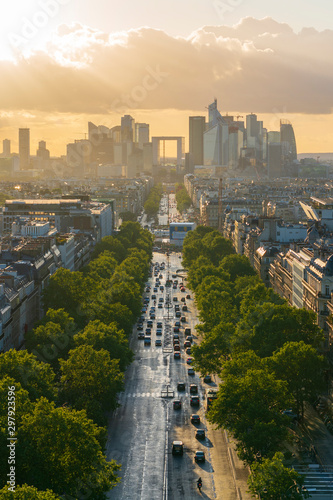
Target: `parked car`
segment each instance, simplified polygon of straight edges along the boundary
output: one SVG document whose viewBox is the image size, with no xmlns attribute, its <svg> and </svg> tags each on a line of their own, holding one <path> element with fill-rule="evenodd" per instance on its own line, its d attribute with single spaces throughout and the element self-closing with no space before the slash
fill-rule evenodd
<svg viewBox="0 0 333 500">
<path fill-rule="evenodd" d="M 193 368 L 188 368 L 188 375 L 193 376 L 195 375 L 195 372 Z"/>
<path fill-rule="evenodd" d="M 195 435 L 196 438 L 201 440 L 204 439 L 205 439 L 205 430 L 203 429 L 197 429 Z"/>
<path fill-rule="evenodd" d="M 211 375 L 205 375 L 203 380 L 205 384 L 206 383 L 211 383 L 212 381 Z"/>
<path fill-rule="evenodd" d="M 196 451 L 195 454 L 195 461 L 196 463 L 200 462 L 204 463 L 205 461 L 205 455 L 203 451 Z"/>
<path fill-rule="evenodd" d="M 149 336 L 145 336 L 144 341 L 144 345 L 151 345 L 151 338 Z"/>
</svg>

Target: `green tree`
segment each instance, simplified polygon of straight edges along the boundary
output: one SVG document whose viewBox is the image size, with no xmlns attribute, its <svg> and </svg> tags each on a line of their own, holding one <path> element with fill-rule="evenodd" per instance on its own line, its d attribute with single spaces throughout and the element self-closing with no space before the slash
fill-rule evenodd
<svg viewBox="0 0 333 500">
<path fill-rule="evenodd" d="M 214 231 L 205 235 L 202 240 L 204 256 L 205 254 L 215 266 L 218 266 L 221 260 L 227 256 L 235 253 L 233 246 L 231 241 L 221 236 L 221 235 L 218 231 Z M 225 270 L 228 272 L 228 269 Z"/>
<path fill-rule="evenodd" d="M 304 401 L 313 401 L 321 393 L 324 388 L 324 371 L 326 364 L 323 356 L 319 355 L 315 348 L 301 341 L 299 342 L 290 342 L 286 343 L 278 351 L 274 352 L 272 357 L 268 361 L 271 368 L 279 379 L 287 381 L 289 389 L 295 400 L 296 412 L 304 415 Z"/>
<path fill-rule="evenodd" d="M 122 220 L 123 222 L 130 221 L 136 221 L 137 217 L 138 216 L 134 213 L 130 211 L 126 211 L 124 212 L 120 212 L 119 216 Z"/>
<path fill-rule="evenodd" d="M 111 236 L 105 236 L 101 241 L 97 243 L 92 254 L 92 260 L 93 260 L 106 251 L 110 252 L 119 263 L 126 257 L 127 253 L 126 249 L 122 243 L 117 237 Z"/>
<path fill-rule="evenodd" d="M 309 497 L 309 495 L 303 487 L 304 483 L 304 476 L 299 475 L 296 470 L 286 467 L 283 462 L 283 454 L 278 452 L 271 458 L 266 458 L 260 463 L 253 464 L 252 468 L 252 472 L 248 480 L 249 490 L 253 496 L 258 496 L 263 500 L 285 500 L 289 499 L 296 500 L 301 500 Z"/>
<path fill-rule="evenodd" d="M 12 349 L 4 353 L 0 354 L 0 378 L 8 376 L 14 379 L 16 383 L 21 384 L 22 388 L 28 391 L 30 399 L 34 401 L 35 400 L 43 395 L 49 399 L 55 399 L 56 393 L 54 386 L 55 374 L 50 365 L 46 363 L 39 361 L 36 356 L 24 350 L 17 351 Z"/>
<path fill-rule="evenodd" d="M 96 350 L 105 349 L 109 354 L 111 359 L 118 359 L 121 371 L 124 371 L 128 365 L 133 361 L 133 353 L 129 347 L 127 339 L 123 331 L 118 329 L 116 324 L 112 323 L 107 325 L 98 320 L 89 322 L 85 329 L 74 336 L 74 341 L 76 346 L 85 345 L 91 345 Z"/>
<path fill-rule="evenodd" d="M 117 408 L 117 393 L 123 390 L 123 375 L 119 368 L 119 361 L 115 359 L 111 359 L 109 354 L 104 348 L 97 351 L 90 345 L 82 345 L 70 351 L 69 356 L 67 360 L 60 360 L 61 369 L 60 390 L 60 396 L 62 400 L 72 405 L 78 410 L 85 409 L 90 417 L 101 418 L 101 412 Z"/>
<path fill-rule="evenodd" d="M 136 318 L 128 307 L 118 302 L 112 303 L 109 301 L 111 300 L 108 290 L 102 292 L 90 303 L 85 312 L 89 320 L 92 321 L 98 318 L 103 323 L 107 324 L 112 323 L 116 323 L 119 329 L 124 331 L 127 337 L 132 333 L 132 327 Z"/>
<path fill-rule="evenodd" d="M 220 428 L 222 427 L 230 430 L 238 441 L 237 448 L 240 458 L 250 463 L 258 456 L 262 457 L 270 455 L 279 449 L 283 440 L 287 437 L 287 429 L 285 419 L 280 410 L 289 407 L 290 399 L 286 382 L 276 379 L 274 375 L 266 369 L 250 369 L 242 376 L 229 375 L 224 378 L 224 383 L 220 385 L 217 398 L 214 402 L 208 414 L 209 421 L 215 424 Z"/>
<path fill-rule="evenodd" d="M 90 262 L 86 269 L 86 272 L 89 273 L 90 277 L 94 280 L 102 283 L 102 286 L 108 286 L 108 283 L 112 276 L 118 264 L 117 260 L 115 258 L 113 253 L 109 251 L 105 251 L 101 253 L 97 257 Z"/>
<path fill-rule="evenodd" d="M 245 276 L 253 276 L 256 274 L 254 269 L 252 267 L 249 260 L 246 256 L 237 254 L 227 255 L 222 259 L 219 266 L 221 269 L 229 274 L 232 282 L 234 282 L 237 278 Z"/>
<path fill-rule="evenodd" d="M 264 303 L 247 312 L 242 319 L 238 322 L 234 338 L 232 339 L 233 345 L 233 351 L 243 351 L 252 349 L 261 357 L 267 357 L 280 348 L 287 342 L 297 342 L 302 341 L 317 348 L 323 340 L 323 333 L 316 323 L 316 317 L 314 312 L 303 309 L 296 309 L 285 304 L 279 305 L 268 303 Z"/>
<path fill-rule="evenodd" d="M 6 485 L 0 492 L 0 498 L 4 500 L 61 500 L 62 497 L 59 496 L 49 489 L 45 491 L 38 491 L 35 487 L 24 484 L 24 485 L 15 487 L 15 491 L 9 491 Z"/>
<path fill-rule="evenodd" d="M 85 411 L 77 411 L 61 407 L 56 409 L 53 403 L 48 402 L 45 398 L 41 398 L 35 405 L 33 412 L 25 416 L 20 427 L 18 436 L 17 455 L 20 460 L 17 477 L 18 484 L 29 483 L 41 490 L 51 488 L 57 495 L 65 493 L 79 499 L 88 497 L 83 495 L 89 492 L 91 497 L 97 500 L 105 498 L 105 493 L 119 481 L 117 474 L 119 467 L 114 461 L 107 462 L 100 443 L 104 431 L 87 418 Z"/>
</svg>

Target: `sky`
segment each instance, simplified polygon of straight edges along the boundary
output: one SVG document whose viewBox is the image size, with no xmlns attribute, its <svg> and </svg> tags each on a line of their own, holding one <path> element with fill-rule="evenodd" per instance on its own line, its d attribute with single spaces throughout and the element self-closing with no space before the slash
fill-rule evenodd
<svg viewBox="0 0 333 500">
<path fill-rule="evenodd" d="M 0 139 L 11 138 L 13 150 L 17 150 L 18 127 L 31 128 L 31 154 L 37 148 L 39 140 L 46 140 L 52 155 L 65 154 L 66 143 L 85 137 L 88 120 L 111 127 L 119 124 L 121 114 L 130 114 L 138 121 L 150 123 L 152 135 L 188 135 L 188 116 L 205 115 L 207 106 L 216 96 L 220 112 L 243 116 L 254 111 L 269 130 L 277 130 L 280 118 L 293 122 L 299 152 L 333 152 L 333 106 L 333 2 L 328 0 L 178 0 L 12 0 L 1 7 L 0 28 Z"/>
</svg>

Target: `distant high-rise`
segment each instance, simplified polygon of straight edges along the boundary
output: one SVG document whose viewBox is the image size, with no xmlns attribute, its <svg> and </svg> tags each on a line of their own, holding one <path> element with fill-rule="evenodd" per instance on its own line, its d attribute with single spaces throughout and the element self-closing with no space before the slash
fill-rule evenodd
<svg viewBox="0 0 333 500">
<path fill-rule="evenodd" d="M 281 147 L 281 143 L 276 143 L 272 142 L 268 144 L 268 179 L 272 179 L 283 176 L 283 169 L 281 159 L 281 153 L 282 149 Z"/>
<path fill-rule="evenodd" d="M 297 159 L 297 152 L 296 141 L 294 132 L 292 124 L 287 120 L 280 120 L 280 132 L 281 136 L 282 156 L 282 161 L 284 165 L 291 164 Z"/>
<path fill-rule="evenodd" d="M 19 154 L 20 166 L 20 170 L 25 170 L 29 168 L 30 162 L 30 129 L 26 128 L 20 128 L 19 131 Z"/>
<path fill-rule="evenodd" d="M 189 164 L 190 172 L 195 165 L 204 165 L 204 136 L 205 128 L 206 124 L 204 116 L 190 116 L 189 119 L 189 159 L 190 165 Z"/>
<path fill-rule="evenodd" d="M 206 131 L 204 133 L 204 164 L 207 166 L 228 166 L 229 143 L 229 128 L 228 124 L 217 109 L 217 100 L 215 99 L 213 103 L 209 105 L 208 110 L 209 116 L 209 120 Z"/>
<path fill-rule="evenodd" d="M 129 115 L 124 115 L 121 119 L 121 136 L 122 142 L 133 142 L 134 138 L 134 122 L 135 122 L 134 118 Z"/>
<path fill-rule="evenodd" d="M 3 157 L 10 157 L 11 153 L 11 141 L 7 139 L 4 139 L 3 142 Z"/>
<path fill-rule="evenodd" d="M 135 141 L 134 141 L 139 149 L 143 149 L 143 145 L 147 143 L 149 143 L 149 124 L 143 123 L 135 123 Z"/>
</svg>

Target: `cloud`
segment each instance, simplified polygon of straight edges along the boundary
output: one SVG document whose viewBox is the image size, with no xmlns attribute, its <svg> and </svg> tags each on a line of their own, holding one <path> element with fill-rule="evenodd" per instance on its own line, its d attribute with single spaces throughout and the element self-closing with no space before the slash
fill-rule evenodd
<svg viewBox="0 0 333 500">
<path fill-rule="evenodd" d="M 270 113 L 277 109 L 292 113 L 326 114 L 332 112 L 333 65 L 330 50 L 333 45 L 333 30 L 317 31 L 309 27 L 296 34 L 286 23 L 279 23 L 270 18 L 260 19 L 246 18 L 234 26 L 204 26 L 186 38 L 170 36 L 163 31 L 144 27 L 119 33 L 109 34 L 78 24 L 60 26 L 52 42 L 44 52 L 35 52 L 28 59 L 21 58 L 14 62 L 0 61 L 0 109 L 5 111 L 26 109 L 46 112 L 95 113 L 109 113 L 113 111 L 137 109 L 203 109 L 216 96 L 219 101 L 219 107 L 224 110 L 240 110 L 244 112 Z"/>
</svg>

